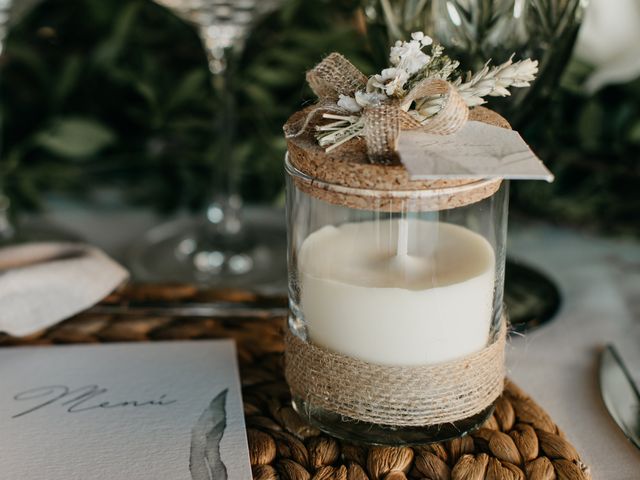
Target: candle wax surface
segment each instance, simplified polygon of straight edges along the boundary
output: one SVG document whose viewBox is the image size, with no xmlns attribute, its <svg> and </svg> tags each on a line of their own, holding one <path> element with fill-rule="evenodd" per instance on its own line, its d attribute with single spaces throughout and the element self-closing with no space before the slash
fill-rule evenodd
<svg viewBox="0 0 640 480">
<path fill-rule="evenodd" d="M 448 223 L 413 219 L 403 220 L 391 220 L 347 223 L 339 226 L 325 226 L 308 236 L 301 246 L 298 265 L 301 293 L 301 308 L 310 341 L 331 350 L 373 363 L 399 366 L 432 364 L 451 360 L 477 351 L 486 346 L 492 319 L 495 269 L 495 255 L 492 247 L 484 237 L 466 228 Z M 399 249 L 397 236 L 403 227 L 407 244 Z M 409 253 L 397 255 L 397 251 Z"/>
</svg>

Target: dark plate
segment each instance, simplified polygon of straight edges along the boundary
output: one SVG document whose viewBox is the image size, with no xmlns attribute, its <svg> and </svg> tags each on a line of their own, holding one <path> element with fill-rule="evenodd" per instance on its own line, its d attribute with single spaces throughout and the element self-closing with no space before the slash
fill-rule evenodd
<svg viewBox="0 0 640 480">
<path fill-rule="evenodd" d="M 559 290 L 553 281 L 545 275 L 527 265 L 511 259 L 507 259 L 505 277 L 505 302 L 513 331 L 519 332 L 527 331 L 549 322 L 557 313 L 561 304 L 561 296 Z"/>
</svg>

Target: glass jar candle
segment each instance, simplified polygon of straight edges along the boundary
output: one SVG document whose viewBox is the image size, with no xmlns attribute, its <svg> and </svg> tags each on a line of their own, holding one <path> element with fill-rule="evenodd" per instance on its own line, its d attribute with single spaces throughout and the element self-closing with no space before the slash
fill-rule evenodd
<svg viewBox="0 0 640 480">
<path fill-rule="evenodd" d="M 503 179 L 411 181 L 404 167 L 370 164 L 348 150 L 358 150 L 358 145 L 346 145 L 340 155 L 328 155 L 303 140 L 290 141 L 286 159 L 289 291 L 290 310 L 285 372 L 292 391 L 294 408 L 308 421 L 328 433 L 352 441 L 387 444 L 411 444 L 432 442 L 460 436 L 482 424 L 492 414 L 492 404 L 502 390 L 504 359 L 503 291 L 509 183 Z M 495 350 L 493 367 L 484 365 L 493 383 L 492 393 L 483 392 L 484 400 L 474 402 L 472 397 L 485 388 L 483 375 L 467 368 L 485 360 L 489 349 Z M 440 405 L 425 405 L 423 393 L 433 390 L 437 399 L 439 389 L 449 389 L 449 400 Z M 417 395 L 414 403 L 397 396 L 397 389 L 407 388 L 405 397 Z M 412 409 L 428 412 L 421 424 L 420 415 L 412 416 Z M 395 410 L 398 397 L 403 405 Z M 446 385 L 437 382 L 444 376 Z M 468 397 L 473 405 L 464 404 Z M 493 348 L 501 339 L 502 346 Z"/>
<path fill-rule="evenodd" d="M 403 367 L 437 364 L 458 359 L 482 350 L 492 341 L 502 322 L 508 182 L 496 179 L 467 182 L 437 188 L 386 191 L 347 187 L 318 180 L 300 171 L 286 159 L 289 272 L 290 330 L 301 339 L 336 353 L 376 365 Z M 441 425 L 400 427 L 361 421 L 326 409 L 294 394 L 294 406 L 301 415 L 323 430 L 342 438 L 373 443 L 420 443 L 458 436 L 481 424 L 491 413 L 491 406 L 469 418 Z"/>
</svg>

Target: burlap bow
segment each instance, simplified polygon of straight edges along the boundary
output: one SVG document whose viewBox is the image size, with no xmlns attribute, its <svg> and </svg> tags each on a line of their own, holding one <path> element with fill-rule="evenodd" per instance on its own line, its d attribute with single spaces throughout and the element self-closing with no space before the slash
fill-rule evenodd
<svg viewBox="0 0 640 480">
<path fill-rule="evenodd" d="M 364 135 L 369 160 L 373 163 L 391 164 L 397 161 L 396 147 L 400 130 L 419 130 L 435 134 L 447 135 L 453 133 L 462 127 L 468 119 L 469 111 L 466 103 L 455 87 L 445 80 L 428 78 L 417 83 L 402 99 L 391 98 L 380 105 L 363 108 L 362 114 L 364 125 Z M 318 109 L 314 110 L 313 114 L 323 110 L 343 111 L 336 105 L 340 95 L 344 95 L 354 97 L 356 91 L 365 90 L 368 78 L 343 56 L 337 53 L 332 53 L 306 74 L 307 82 L 319 99 Z M 420 98 L 439 95 L 444 96 L 442 106 L 438 113 L 422 123 L 401 108 Z M 308 118 L 303 128 L 310 122 Z"/>
</svg>

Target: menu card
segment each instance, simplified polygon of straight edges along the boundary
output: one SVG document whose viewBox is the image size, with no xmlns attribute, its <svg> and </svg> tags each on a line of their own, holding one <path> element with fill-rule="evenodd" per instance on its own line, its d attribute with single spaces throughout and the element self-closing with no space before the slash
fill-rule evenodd
<svg viewBox="0 0 640 480">
<path fill-rule="evenodd" d="M 8 479 L 87 480 L 159 480 L 245 480 L 251 477 L 238 371 L 234 343 L 229 340 L 141 343 L 75 346 L 0 348 L 0 477 Z"/>
</svg>

